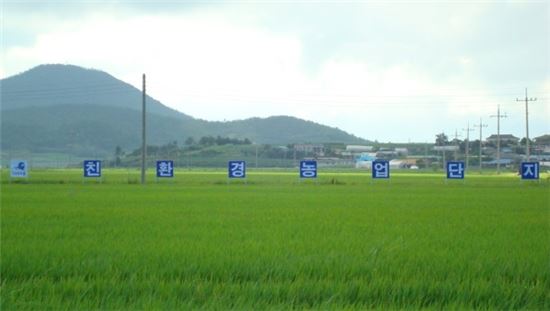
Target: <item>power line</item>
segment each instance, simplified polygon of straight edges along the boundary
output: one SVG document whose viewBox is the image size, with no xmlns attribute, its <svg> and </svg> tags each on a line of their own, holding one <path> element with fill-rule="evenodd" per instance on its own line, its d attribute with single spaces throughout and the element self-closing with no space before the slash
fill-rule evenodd
<svg viewBox="0 0 550 311">
<path fill-rule="evenodd" d="M 135 87 L 123 82 L 111 82 L 107 83 L 92 83 L 74 86 L 53 87 L 39 88 L 35 88 L 33 87 L 25 89 L 25 88 L 14 88 L 10 90 L 11 87 L 8 84 L 8 91 L 5 84 L 2 93 L 7 94 L 17 94 L 24 93 L 22 94 L 33 93 L 37 93 L 60 92 L 65 92 L 85 90 L 93 89 L 97 90 L 106 89 L 115 89 L 130 88 L 135 89 Z"/>
<path fill-rule="evenodd" d="M 6 90 L 4 85 L 3 93 L 7 95 L 10 94 L 46 93 L 53 92 L 59 92 L 76 91 L 92 89 L 92 90 L 111 89 L 126 88 L 136 89 L 133 85 L 123 82 L 119 83 L 113 82 L 107 83 L 93 83 L 84 85 L 49 88 L 33 88 L 23 89 L 19 88 L 15 90 Z M 347 94 L 333 94 L 332 96 L 339 98 L 434 98 L 451 98 L 486 97 L 507 97 L 513 94 L 511 93 L 478 93 L 480 94 L 473 93 L 465 95 L 461 93 L 422 94 L 382 95 L 354 94 Z M 208 92 L 203 94 L 195 92 L 186 93 L 186 95 L 209 95 L 216 95 L 226 97 L 242 97 L 242 94 L 226 93 L 227 90 L 209 89 Z M 313 89 L 311 92 L 293 92 L 289 95 L 296 96 L 307 96 L 313 94 L 318 94 L 318 90 Z"/>
<path fill-rule="evenodd" d="M 217 90 L 208 93 L 186 92 L 182 95 L 188 98 L 199 97 L 208 97 L 211 102 L 215 98 L 222 100 L 233 100 L 241 102 L 264 103 L 272 103 L 294 105 L 309 105 L 333 107 L 352 107 L 363 108 L 367 106 L 387 106 L 391 105 L 408 106 L 442 106 L 442 101 L 456 100 L 447 104 L 460 107 L 475 106 L 480 105 L 480 100 L 475 98 L 481 96 L 490 98 L 507 97 L 509 93 L 494 94 L 480 93 L 479 95 L 473 94 L 468 95 L 458 94 L 408 95 L 375 95 L 343 94 L 327 95 L 319 97 L 314 93 L 309 94 L 301 92 L 288 94 L 288 98 L 273 98 L 253 96 L 238 94 L 230 94 Z M 93 95 L 98 96 L 112 94 L 131 94 L 139 92 L 134 86 L 126 83 L 122 87 L 114 83 L 96 83 L 83 86 L 48 88 L 7 90 L 3 87 L 2 94 L 4 100 L 8 100 L 14 96 L 28 100 L 41 99 L 45 96 L 62 98 L 66 100 L 78 100 L 83 95 Z M 493 104 L 491 99 L 484 102 Z M 547 101 L 547 98 L 540 98 L 539 100 Z M 408 99 L 407 102 L 398 98 Z"/>
</svg>

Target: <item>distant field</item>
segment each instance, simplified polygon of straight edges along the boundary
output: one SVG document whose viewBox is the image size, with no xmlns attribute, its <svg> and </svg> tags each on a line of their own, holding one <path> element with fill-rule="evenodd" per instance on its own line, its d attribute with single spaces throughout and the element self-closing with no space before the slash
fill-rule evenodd
<svg viewBox="0 0 550 311">
<path fill-rule="evenodd" d="M 299 182 L 295 172 L 250 172 L 247 184 L 236 182 L 228 183 L 222 171 L 189 172 L 177 171 L 177 180 L 155 183 L 152 174 L 146 187 L 136 184 L 140 178 L 137 170 L 112 170 L 107 172 L 102 184 L 82 181 L 80 170 L 32 171 L 29 183 L 9 183 L 4 170 L 1 191 L 1 309 L 175 309 L 208 308 L 227 309 L 312 308 L 316 309 L 415 308 L 550 309 L 550 183 L 545 173 L 539 182 L 520 182 L 517 176 L 468 176 L 465 181 L 445 182 L 442 174 L 394 174 L 391 180 L 373 182 L 366 173 L 323 173 L 318 182 Z"/>
</svg>

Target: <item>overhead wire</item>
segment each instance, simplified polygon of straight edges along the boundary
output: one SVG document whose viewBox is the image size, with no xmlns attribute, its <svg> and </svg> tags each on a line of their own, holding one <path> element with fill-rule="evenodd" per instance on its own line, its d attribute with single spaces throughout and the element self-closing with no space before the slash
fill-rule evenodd
<svg viewBox="0 0 550 311">
<path fill-rule="evenodd" d="M 463 107 L 468 107 L 474 105 L 493 104 L 497 102 L 502 106 L 517 106 L 515 99 L 519 93 L 502 93 L 498 94 L 485 92 L 464 94 L 451 94 L 447 93 L 437 94 L 403 94 L 397 95 L 391 94 L 379 95 L 357 94 L 338 94 L 322 95 L 307 92 L 293 92 L 277 97 L 267 97 L 237 93 L 231 93 L 226 90 L 212 90 L 212 92 L 200 92 L 189 90 L 178 94 L 183 98 L 199 100 L 206 97 L 209 101 L 228 101 L 246 103 L 266 103 L 282 105 L 294 105 L 340 107 L 355 107 L 359 108 L 369 106 L 438 106 L 451 105 Z M 2 100 L 10 99 L 17 97 L 26 100 L 36 100 L 45 97 L 55 97 L 70 101 L 83 100 L 82 96 L 125 94 L 132 95 L 139 95 L 139 90 L 128 83 L 121 87 L 117 81 L 112 83 L 95 83 L 73 87 L 37 88 L 6 90 L 5 85 L 1 90 Z M 538 102 L 548 102 L 549 97 L 539 97 Z"/>
</svg>

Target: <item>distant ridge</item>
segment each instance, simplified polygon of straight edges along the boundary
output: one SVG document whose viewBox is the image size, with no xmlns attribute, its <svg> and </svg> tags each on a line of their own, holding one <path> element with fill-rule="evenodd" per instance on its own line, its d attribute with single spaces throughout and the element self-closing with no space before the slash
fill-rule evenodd
<svg viewBox="0 0 550 311">
<path fill-rule="evenodd" d="M 22 150 L 45 152 L 87 153 L 91 150 L 97 153 L 111 153 L 117 145 L 129 149 L 139 147 L 140 131 L 141 91 L 129 84 L 119 80 L 105 72 L 71 65 L 55 65 L 38 66 L 17 75 L 0 80 L 1 90 L 1 142 L 3 151 Z M 168 107 L 148 96 L 148 144 L 157 145 L 173 141 L 184 142 L 187 137 L 198 138 L 209 135 L 244 139 L 247 138 L 256 143 L 267 144 L 316 143 L 365 143 L 365 140 L 338 129 L 288 116 L 278 116 L 226 122 L 213 122 L 197 119 Z"/>
</svg>

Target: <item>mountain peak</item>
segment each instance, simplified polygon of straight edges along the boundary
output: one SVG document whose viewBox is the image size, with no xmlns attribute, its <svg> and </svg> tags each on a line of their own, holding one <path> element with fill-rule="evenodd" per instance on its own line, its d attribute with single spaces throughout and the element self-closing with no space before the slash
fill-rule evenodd
<svg viewBox="0 0 550 311">
<path fill-rule="evenodd" d="M 122 81 L 103 71 L 85 68 L 74 65 L 60 64 L 45 64 L 37 66 L 19 74 L 2 80 L 2 110 L 15 109 L 29 107 L 45 107 L 57 105 L 96 105 L 120 107 L 141 110 L 141 91 L 128 83 Z M 192 118 L 164 105 L 148 95 L 147 99 L 149 112 L 161 115 L 187 119 Z"/>
</svg>

